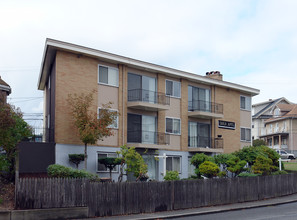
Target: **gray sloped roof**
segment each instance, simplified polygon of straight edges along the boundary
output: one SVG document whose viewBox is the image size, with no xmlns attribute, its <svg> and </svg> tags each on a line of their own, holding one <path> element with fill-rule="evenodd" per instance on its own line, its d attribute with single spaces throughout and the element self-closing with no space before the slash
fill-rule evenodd
<svg viewBox="0 0 297 220">
<path fill-rule="evenodd" d="M 254 118 L 258 118 L 260 116 L 270 108 L 274 106 L 276 104 L 281 100 L 284 98 L 280 98 L 273 100 L 273 101 L 261 110 L 251 117 Z"/>
</svg>

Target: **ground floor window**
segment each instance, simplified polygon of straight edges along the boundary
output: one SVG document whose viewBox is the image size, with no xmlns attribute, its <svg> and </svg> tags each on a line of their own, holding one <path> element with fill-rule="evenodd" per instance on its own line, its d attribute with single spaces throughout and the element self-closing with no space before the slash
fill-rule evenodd
<svg viewBox="0 0 297 220">
<path fill-rule="evenodd" d="M 148 173 L 147 173 L 149 177 L 149 179 L 156 180 L 158 180 L 158 162 L 155 158 L 154 155 L 142 155 L 143 158 L 148 167 Z"/>
<path fill-rule="evenodd" d="M 181 173 L 181 157 L 179 156 L 168 156 L 166 159 L 166 170 L 169 171 L 176 171 L 180 173 Z"/>
<path fill-rule="evenodd" d="M 287 145 L 287 138 L 286 137 L 282 137 L 281 139 L 282 143 L 282 145 Z"/>
<path fill-rule="evenodd" d="M 113 158 L 117 157 L 117 153 L 112 153 L 98 152 L 98 159 L 103 158 L 110 157 L 115 157 Z M 109 170 L 105 167 L 106 166 L 98 162 L 98 160 L 97 161 L 97 171 L 100 172 L 109 172 Z M 117 166 L 111 171 L 114 172 L 118 172 L 118 166 Z"/>
</svg>

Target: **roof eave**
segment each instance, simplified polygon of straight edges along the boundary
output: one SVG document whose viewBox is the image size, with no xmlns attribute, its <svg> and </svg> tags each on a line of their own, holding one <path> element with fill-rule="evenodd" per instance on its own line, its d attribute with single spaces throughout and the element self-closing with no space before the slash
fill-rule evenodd
<svg viewBox="0 0 297 220">
<path fill-rule="evenodd" d="M 209 78 L 195 74 L 163 66 L 142 61 L 106 52 L 85 47 L 64 42 L 51 39 L 46 39 L 46 42 L 43 56 L 38 84 L 38 89 L 44 89 L 46 76 L 44 76 L 45 72 L 44 67 L 45 69 L 45 63 L 49 47 L 52 47 L 56 49 L 60 49 L 90 56 L 96 57 L 107 60 L 111 60 L 119 63 L 142 68 L 146 70 L 164 73 L 164 74 L 182 77 L 191 80 L 199 81 L 203 83 L 211 85 L 215 85 L 223 87 L 230 88 L 241 91 L 241 92 L 249 94 L 252 96 L 258 95 L 260 92 L 260 90 L 253 88 L 233 83 Z"/>
</svg>

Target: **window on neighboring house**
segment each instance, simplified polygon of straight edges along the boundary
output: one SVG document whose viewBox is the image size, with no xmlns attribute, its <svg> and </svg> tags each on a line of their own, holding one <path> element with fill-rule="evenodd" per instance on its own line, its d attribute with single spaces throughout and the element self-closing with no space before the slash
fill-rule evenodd
<svg viewBox="0 0 297 220">
<path fill-rule="evenodd" d="M 271 123 L 269 127 L 269 132 L 272 133 L 272 128 L 273 128 Z"/>
<path fill-rule="evenodd" d="M 274 111 L 274 116 L 279 116 L 280 115 L 280 111 L 279 108 L 276 108 Z"/>
<path fill-rule="evenodd" d="M 179 98 L 181 97 L 181 86 L 180 82 L 168 80 L 166 80 L 166 95 Z"/>
<path fill-rule="evenodd" d="M 283 124 L 283 131 L 286 131 L 286 121 L 284 121 Z"/>
<path fill-rule="evenodd" d="M 99 75 L 99 83 L 108 85 L 117 86 L 118 86 L 119 78 L 119 72 L 117 68 L 110 67 L 99 65 L 99 71 L 98 69 Z"/>
<path fill-rule="evenodd" d="M 180 119 L 174 118 L 166 118 L 166 133 L 175 134 L 180 135 Z"/>
<path fill-rule="evenodd" d="M 281 137 L 281 141 L 282 143 L 280 144 L 284 145 L 287 145 L 287 138 L 285 137 Z"/>
<path fill-rule="evenodd" d="M 251 141 L 251 129 L 249 128 L 241 128 L 241 141 Z"/>
<path fill-rule="evenodd" d="M 109 128 L 117 129 L 118 127 L 118 114 L 117 114 L 114 119 L 113 123 L 110 125 L 109 124 Z M 98 120 L 100 117 L 100 111 L 103 109 L 99 107 L 98 110 Z M 108 111 L 113 112 L 119 112 L 116 110 L 112 109 L 108 109 Z"/>
<path fill-rule="evenodd" d="M 166 159 L 166 170 L 169 171 L 176 171 L 180 173 L 181 173 L 181 157 L 179 156 L 168 156 Z"/>
<path fill-rule="evenodd" d="M 98 159 L 101 158 L 111 157 L 115 158 L 117 157 L 117 153 L 112 153 L 98 152 L 98 156 L 97 154 Z M 109 171 L 105 166 L 105 165 L 99 163 L 97 159 L 97 171 L 100 172 L 109 172 Z M 118 172 L 118 166 L 117 166 L 111 171 L 114 172 Z"/>
<path fill-rule="evenodd" d="M 278 132 L 279 130 L 278 123 L 276 123 L 275 128 L 275 132 Z"/>
<path fill-rule="evenodd" d="M 272 138 L 270 138 L 266 141 L 268 142 L 268 146 L 272 146 Z"/>
<path fill-rule="evenodd" d="M 240 109 L 245 110 L 249 110 L 250 112 L 251 108 L 251 97 L 244 96 L 240 96 Z"/>
</svg>

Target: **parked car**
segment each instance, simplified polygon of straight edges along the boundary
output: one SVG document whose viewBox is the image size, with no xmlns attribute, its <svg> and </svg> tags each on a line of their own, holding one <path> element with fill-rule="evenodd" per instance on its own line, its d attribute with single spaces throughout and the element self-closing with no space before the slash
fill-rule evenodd
<svg viewBox="0 0 297 220">
<path fill-rule="evenodd" d="M 285 150 L 276 150 L 279 155 L 280 155 L 282 159 L 295 159 L 296 158 L 294 154 L 287 153 Z"/>
</svg>

